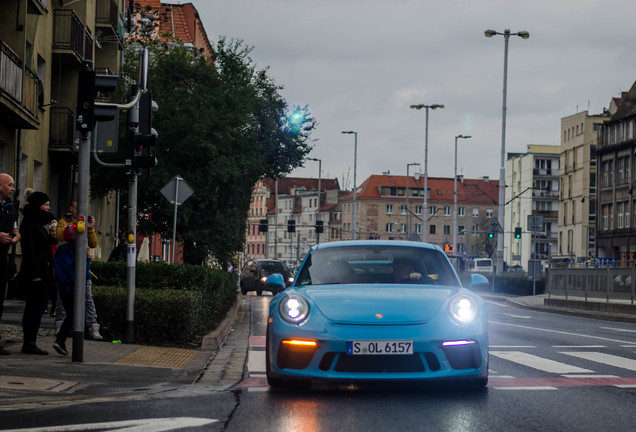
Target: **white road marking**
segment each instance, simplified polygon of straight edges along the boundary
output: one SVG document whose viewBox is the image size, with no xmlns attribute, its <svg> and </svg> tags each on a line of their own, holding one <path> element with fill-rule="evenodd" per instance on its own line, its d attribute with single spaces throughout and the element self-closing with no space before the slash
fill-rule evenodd
<svg viewBox="0 0 636 432">
<path fill-rule="evenodd" d="M 625 329 L 608 327 L 601 327 L 601 329 L 610 330 L 620 332 L 632 333 L 636 333 L 636 330 L 629 329 Z"/>
<path fill-rule="evenodd" d="M 198 427 L 210 424 L 219 421 L 215 419 L 211 419 L 188 417 L 175 417 L 171 418 L 162 418 L 131 420 L 70 425 L 52 426 L 33 428 L 7 430 L 3 432 L 33 432 L 46 430 L 48 432 L 87 431 L 97 431 L 116 430 L 119 432 L 160 432 L 181 429 L 189 427 Z"/>
<path fill-rule="evenodd" d="M 604 353 L 596 352 L 561 352 L 561 353 L 579 358 L 596 362 L 624 369 L 627 369 L 632 371 L 636 371 L 636 360 Z"/>
<path fill-rule="evenodd" d="M 518 351 L 490 351 L 490 354 L 503 359 L 536 369 L 551 373 L 563 374 L 574 373 L 593 373 L 594 371 L 582 368 L 548 359 Z"/>
<path fill-rule="evenodd" d="M 606 348 L 606 346 L 604 345 L 582 345 L 578 346 L 572 345 L 553 345 L 552 348 L 561 349 L 575 349 L 596 348 Z"/>
<path fill-rule="evenodd" d="M 266 365 L 266 352 L 262 351 L 249 350 L 247 368 L 250 373 L 259 373 L 257 372 L 266 373 L 265 363 Z"/>
<path fill-rule="evenodd" d="M 532 316 L 526 315 L 524 316 L 520 315 L 516 315 L 504 313 L 504 315 L 514 318 L 525 319 L 530 319 L 531 317 Z"/>
<path fill-rule="evenodd" d="M 506 349 L 515 349 L 536 348 L 536 346 L 524 345 L 516 345 L 518 346 L 510 345 L 489 345 L 489 348 Z"/>
<path fill-rule="evenodd" d="M 492 321 L 488 321 L 489 324 L 496 324 L 506 326 L 521 328 L 529 330 L 534 330 L 542 332 L 572 336 L 588 338 L 602 340 L 612 342 L 627 344 L 633 344 L 633 342 L 629 341 L 614 339 L 603 337 L 577 333 L 559 331 L 552 329 L 534 327 L 508 323 Z"/>
<path fill-rule="evenodd" d="M 495 386 L 492 388 L 499 390 L 521 390 L 525 391 L 530 390 L 558 390 L 558 388 L 557 387 L 549 386 L 529 386 L 507 387 L 499 387 Z"/>
</svg>

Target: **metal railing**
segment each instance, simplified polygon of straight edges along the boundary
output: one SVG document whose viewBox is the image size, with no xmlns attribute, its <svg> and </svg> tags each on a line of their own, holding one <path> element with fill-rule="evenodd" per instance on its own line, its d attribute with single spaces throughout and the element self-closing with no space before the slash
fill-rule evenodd
<svg viewBox="0 0 636 432">
<path fill-rule="evenodd" d="M 68 107 L 62 107 L 56 106 L 51 108 L 49 146 L 50 149 L 73 149 L 74 127 L 74 113 L 72 109 Z"/>
<path fill-rule="evenodd" d="M 0 40 L 0 89 L 3 91 L 17 102 L 22 103 L 23 81 L 23 76 L 22 61 L 14 51 L 4 42 Z"/>
<path fill-rule="evenodd" d="M 70 10 L 56 9 L 54 19 L 54 29 L 53 48 L 60 49 L 68 49 L 73 51 L 79 58 L 83 58 L 84 52 L 83 46 L 84 40 L 84 33 L 83 24 L 74 11 Z"/>
<path fill-rule="evenodd" d="M 569 268 L 549 269 L 546 274 L 546 287 L 549 295 L 556 295 L 565 296 L 566 300 L 570 297 L 582 297 L 587 301 L 591 299 L 604 299 L 608 302 L 612 299 L 629 300 L 633 305 L 636 295 L 636 267 L 627 268 L 605 267 L 607 268 L 588 267 L 586 268 Z"/>
</svg>

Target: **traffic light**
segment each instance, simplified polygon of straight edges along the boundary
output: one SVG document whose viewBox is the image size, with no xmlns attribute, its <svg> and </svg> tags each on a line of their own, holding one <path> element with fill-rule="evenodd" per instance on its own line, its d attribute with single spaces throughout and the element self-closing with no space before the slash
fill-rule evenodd
<svg viewBox="0 0 636 432">
<path fill-rule="evenodd" d="M 486 233 L 488 234 L 488 238 L 494 238 L 494 234 L 495 233 L 491 232 Z"/>
<path fill-rule="evenodd" d="M 516 227 L 515 230 L 515 234 L 514 234 L 516 239 L 520 239 L 521 237 L 522 232 L 522 228 L 520 227 Z"/>
<path fill-rule="evenodd" d="M 320 220 L 317 220 L 316 223 L 315 227 L 316 233 L 323 233 L 324 231 L 324 221 Z"/>
<path fill-rule="evenodd" d="M 266 219 L 262 219 L 259 221 L 258 232 L 260 233 L 264 233 L 268 232 L 268 220 Z"/>
<path fill-rule="evenodd" d="M 146 169 L 150 169 L 156 166 L 158 162 L 152 154 L 151 148 L 155 145 L 158 137 L 158 133 L 152 126 L 152 112 L 157 111 L 158 107 L 157 103 L 153 101 L 150 93 L 144 93 L 140 96 L 139 105 L 139 120 L 138 131 L 134 135 L 134 156 L 133 165 L 136 170 Z"/>
<path fill-rule="evenodd" d="M 296 221 L 294 220 L 288 220 L 287 232 L 292 233 L 296 231 L 296 227 L 295 225 Z"/>
<path fill-rule="evenodd" d="M 95 100 L 98 94 L 105 94 L 114 92 L 117 86 L 118 76 L 114 75 L 97 75 L 93 69 L 92 61 L 85 60 L 79 73 L 78 80 L 78 88 L 76 114 L 76 130 L 82 132 L 86 132 L 94 130 L 95 122 L 103 122 L 113 120 L 117 114 L 118 106 L 115 104 L 96 104 Z"/>
</svg>

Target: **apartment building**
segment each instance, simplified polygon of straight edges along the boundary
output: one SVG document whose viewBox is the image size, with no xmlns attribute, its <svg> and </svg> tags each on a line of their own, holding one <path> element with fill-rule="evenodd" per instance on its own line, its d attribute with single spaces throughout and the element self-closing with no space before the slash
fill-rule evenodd
<svg viewBox="0 0 636 432">
<path fill-rule="evenodd" d="M 96 71 L 102 74 L 118 74 L 124 37 L 123 0 L 52 1 L 48 0 L 14 0 L 0 2 L 0 171 L 9 173 L 15 178 L 17 185 L 15 200 L 23 203 L 25 190 L 29 188 L 46 192 L 51 198 L 52 212 L 58 216 L 65 211 L 72 199 L 76 198 L 78 177 L 77 146 L 79 139 L 74 129 L 74 115 L 77 102 L 78 72 L 84 60 L 91 60 Z M 107 258 L 114 241 L 115 199 L 103 199 L 89 203 L 89 213 L 95 216 L 101 243 L 94 254 L 96 259 Z"/>
<path fill-rule="evenodd" d="M 636 257 L 636 199 L 633 192 L 636 186 L 636 81 L 628 92 L 623 92 L 620 98 L 613 98 L 608 110 L 610 117 L 599 127 L 597 150 L 598 175 L 597 180 L 597 203 L 596 210 L 598 217 L 596 233 L 596 253 L 598 258 L 609 258 L 615 260 L 622 266 L 632 266 Z"/>
<path fill-rule="evenodd" d="M 560 146 L 540 145 L 527 145 L 527 153 L 508 153 L 506 165 L 505 214 L 504 231 L 504 261 L 510 266 L 522 266 L 525 272 L 529 270 L 529 260 L 539 260 L 542 268 L 548 265 L 551 255 L 557 252 L 559 193 L 560 165 Z M 543 222 L 537 230 L 529 223 L 529 217 Z M 521 228 L 521 238 L 515 238 L 515 228 Z"/>
<path fill-rule="evenodd" d="M 427 181 L 428 192 L 426 206 L 428 210 L 424 217 L 424 177 L 418 174 L 408 177 L 388 174 L 373 175 L 368 178 L 358 187 L 356 195 L 356 239 L 388 239 L 421 241 L 423 237 L 423 230 L 426 226 L 426 241 L 440 245 L 443 249 L 448 245 L 453 245 L 454 186 L 452 178 L 429 177 Z M 462 176 L 457 176 L 457 243 L 453 248 L 453 254 L 459 256 L 486 256 L 484 245 L 485 231 L 491 220 L 497 216 L 498 198 L 498 181 L 493 181 L 486 177 L 478 179 L 466 179 Z M 342 239 L 351 239 L 353 223 L 353 192 L 342 197 Z"/>
<path fill-rule="evenodd" d="M 332 212 L 337 206 L 340 189 L 337 179 L 283 178 L 276 179 L 266 178 L 258 181 L 252 192 L 252 199 L 247 221 L 246 240 L 244 254 L 246 258 L 270 258 L 283 260 L 292 267 L 296 266 L 312 246 L 319 242 L 330 241 L 335 231 L 331 225 Z M 258 228 L 261 220 L 267 220 L 268 232 L 259 232 Z M 323 233 L 316 233 L 316 221 L 323 221 Z M 288 232 L 288 223 L 291 219 L 295 224 L 295 232 Z"/>
<path fill-rule="evenodd" d="M 587 110 L 561 119 L 560 190 L 560 199 L 558 212 L 558 250 L 554 253 L 560 257 L 582 263 L 593 258 L 595 254 L 595 234 L 597 223 L 596 203 L 597 161 L 597 130 L 604 121 L 609 119 L 609 112 L 596 115 L 590 115 Z"/>
</svg>

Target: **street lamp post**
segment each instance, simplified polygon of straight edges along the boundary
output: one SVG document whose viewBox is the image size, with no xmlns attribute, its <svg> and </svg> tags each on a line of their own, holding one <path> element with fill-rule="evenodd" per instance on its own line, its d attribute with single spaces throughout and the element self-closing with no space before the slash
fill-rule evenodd
<svg viewBox="0 0 636 432">
<path fill-rule="evenodd" d="M 426 108 L 425 127 L 425 149 L 424 172 L 424 190 L 423 207 L 422 230 L 422 240 L 423 242 L 427 241 L 427 228 L 426 230 L 428 207 L 427 208 L 428 185 L 428 129 L 429 109 L 443 109 L 445 105 L 439 104 L 428 105 L 422 104 L 409 106 L 412 109 L 421 110 L 422 108 Z"/>
<path fill-rule="evenodd" d="M 356 240 L 356 192 L 357 186 L 356 182 L 357 158 L 357 132 L 353 131 L 342 131 L 343 134 L 354 134 L 354 167 L 353 190 L 353 200 L 352 223 L 352 240 Z"/>
<path fill-rule="evenodd" d="M 411 214 L 412 214 L 410 205 L 409 200 L 409 170 L 410 166 L 420 166 L 420 164 L 418 163 L 407 163 L 406 187 L 406 195 L 407 217 L 407 236 L 408 234 L 407 240 L 411 235 L 411 218 L 412 220 Z"/>
<path fill-rule="evenodd" d="M 498 221 L 501 227 L 501 232 L 498 233 L 497 246 L 497 268 L 503 270 L 503 241 L 505 202 L 505 146 L 506 118 L 507 74 L 508 50 L 509 36 L 514 35 L 518 36 L 524 39 L 528 39 L 530 35 L 528 31 L 521 31 L 513 34 L 509 29 L 505 29 L 503 34 L 489 29 L 484 31 L 485 36 L 489 38 L 498 35 L 504 36 L 505 43 L 504 52 L 503 92 L 502 117 L 501 152 L 499 187 Z"/>
<path fill-rule="evenodd" d="M 320 216 L 321 200 L 321 171 L 322 173 L 321 166 L 321 159 L 315 158 L 307 158 L 307 160 L 316 161 L 319 163 L 319 167 L 318 188 L 318 204 L 316 214 L 316 222 L 318 219 L 319 214 Z M 319 244 L 319 235 L 317 232 L 317 241 Z"/>
<path fill-rule="evenodd" d="M 457 229 L 458 231 L 457 222 L 457 194 L 458 196 L 457 187 L 457 143 L 458 139 L 468 139 L 472 137 L 470 136 L 457 135 L 459 136 L 455 136 L 455 145 L 454 168 L 454 199 L 453 222 L 453 248 L 457 248 Z"/>
</svg>

